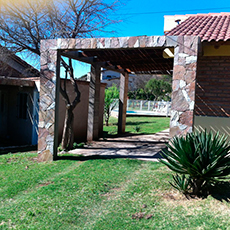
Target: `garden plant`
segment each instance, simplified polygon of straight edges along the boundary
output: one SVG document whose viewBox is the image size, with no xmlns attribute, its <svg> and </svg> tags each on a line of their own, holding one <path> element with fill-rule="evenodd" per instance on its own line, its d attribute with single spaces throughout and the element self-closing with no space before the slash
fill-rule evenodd
<svg viewBox="0 0 230 230">
<path fill-rule="evenodd" d="M 183 137 L 174 137 L 167 146 L 168 147 L 160 154 L 165 158 L 160 160 L 160 161 L 173 171 L 177 173 L 173 178 L 172 186 L 185 194 L 189 194 L 197 196 L 201 196 L 208 192 L 212 185 L 216 185 L 214 184 L 221 179 L 225 179 L 229 178 L 230 170 L 230 144 L 227 140 L 227 137 L 218 133 L 214 134 L 205 130 L 206 131 L 190 133 Z"/>
</svg>

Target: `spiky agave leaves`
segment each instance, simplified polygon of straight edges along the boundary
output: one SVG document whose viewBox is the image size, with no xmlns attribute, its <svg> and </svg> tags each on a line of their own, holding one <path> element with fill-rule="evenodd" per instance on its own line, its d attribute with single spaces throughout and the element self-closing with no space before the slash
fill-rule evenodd
<svg viewBox="0 0 230 230">
<path fill-rule="evenodd" d="M 172 186 L 180 192 L 182 192 L 184 194 L 188 194 L 191 188 L 191 178 L 189 177 L 187 178 L 184 174 L 182 175 L 175 174 L 177 175 L 171 177 L 173 177 L 173 182 L 169 182 Z"/>
<path fill-rule="evenodd" d="M 188 134 L 184 137 L 174 137 L 167 146 L 167 149 L 163 150 L 161 154 L 166 160 L 160 160 L 161 162 L 177 173 L 182 174 L 188 174 L 191 179 L 192 179 L 194 188 L 193 192 L 196 193 L 200 192 L 202 184 L 207 184 L 208 180 L 218 179 L 216 178 L 222 179 L 228 177 L 230 173 L 230 157 L 229 153 L 230 149 L 230 145 L 228 141 L 227 142 L 227 137 L 218 133 L 214 134 L 206 131 L 200 132 L 196 132 Z"/>
</svg>

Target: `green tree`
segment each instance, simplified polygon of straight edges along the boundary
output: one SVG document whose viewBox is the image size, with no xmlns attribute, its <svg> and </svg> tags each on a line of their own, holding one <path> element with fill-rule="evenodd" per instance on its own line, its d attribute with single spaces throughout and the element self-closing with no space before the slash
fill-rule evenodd
<svg viewBox="0 0 230 230">
<path fill-rule="evenodd" d="M 142 88 L 138 88 L 138 89 L 131 91 L 128 92 L 128 95 L 129 99 L 138 100 L 154 100 L 154 95 L 149 92 L 147 92 L 147 90 Z"/>
<path fill-rule="evenodd" d="M 111 117 L 111 112 L 116 106 L 118 102 L 118 100 L 114 100 L 119 98 L 119 92 L 116 86 L 117 85 L 114 85 L 110 87 L 106 89 L 105 90 L 104 110 L 104 114 L 106 126 L 108 126 L 110 115 Z"/>
<path fill-rule="evenodd" d="M 154 100 L 157 101 L 162 99 L 167 100 L 171 99 L 170 98 L 170 94 L 172 90 L 172 87 L 170 83 L 163 80 L 159 80 L 152 78 L 154 79 L 149 80 L 146 85 L 145 88 L 147 92 L 152 94 L 153 96 L 154 94 Z"/>
</svg>

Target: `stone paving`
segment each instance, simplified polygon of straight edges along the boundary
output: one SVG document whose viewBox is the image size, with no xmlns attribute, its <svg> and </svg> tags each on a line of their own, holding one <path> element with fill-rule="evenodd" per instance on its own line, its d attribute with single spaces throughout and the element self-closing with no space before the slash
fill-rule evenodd
<svg viewBox="0 0 230 230">
<path fill-rule="evenodd" d="M 90 144 L 83 148 L 78 148 L 69 152 L 76 154 L 89 157 L 90 156 L 98 156 L 112 158 L 135 158 L 143 160 L 150 160 L 154 161 L 161 157 L 159 153 L 161 149 L 165 148 L 165 143 L 167 143 L 169 138 L 169 129 L 160 132 L 155 134 L 149 135 L 135 135 L 135 134 L 127 136 L 121 136 L 113 138 L 101 139 L 98 141 L 91 142 Z"/>
</svg>

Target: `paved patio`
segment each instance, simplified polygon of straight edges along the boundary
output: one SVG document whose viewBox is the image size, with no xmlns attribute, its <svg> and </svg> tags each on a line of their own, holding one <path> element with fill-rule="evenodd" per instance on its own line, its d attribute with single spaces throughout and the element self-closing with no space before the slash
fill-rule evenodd
<svg viewBox="0 0 230 230">
<path fill-rule="evenodd" d="M 89 144 L 87 147 L 74 149 L 70 153 L 78 154 L 84 156 L 98 156 L 111 158 L 135 158 L 143 160 L 150 160 L 154 161 L 161 157 L 159 153 L 161 149 L 165 148 L 165 143 L 167 143 L 169 138 L 169 129 L 160 132 L 155 134 L 149 135 L 137 135 L 133 134 L 128 136 L 126 135 L 112 138 L 102 139 L 98 140 L 100 141 L 95 141 Z"/>
</svg>

